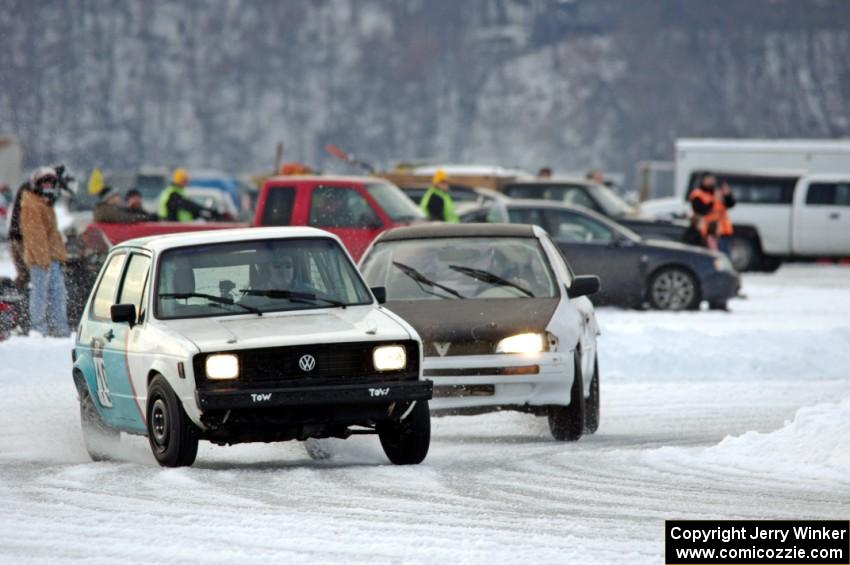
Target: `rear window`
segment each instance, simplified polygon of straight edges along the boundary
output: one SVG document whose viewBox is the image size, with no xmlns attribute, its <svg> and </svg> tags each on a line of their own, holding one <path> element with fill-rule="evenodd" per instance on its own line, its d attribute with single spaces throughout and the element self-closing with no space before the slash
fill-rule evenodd
<svg viewBox="0 0 850 565">
<path fill-rule="evenodd" d="M 262 225 L 267 226 L 286 226 L 291 224 L 292 210 L 295 197 L 295 191 L 294 187 L 274 187 L 269 189 L 264 208 L 262 220 Z"/>
</svg>

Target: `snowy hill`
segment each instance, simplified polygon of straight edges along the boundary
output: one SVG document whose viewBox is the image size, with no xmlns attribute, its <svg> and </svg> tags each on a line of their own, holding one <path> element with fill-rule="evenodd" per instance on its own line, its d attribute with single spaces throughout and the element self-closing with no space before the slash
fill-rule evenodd
<svg viewBox="0 0 850 565">
<path fill-rule="evenodd" d="M 671 158 L 674 138 L 686 136 L 836 137 L 850 135 L 850 27 L 850 4 L 838 0 L 683 3 L 671 0 L 640 4 L 619 0 L 477 0 L 472 2 L 345 0 L 262 2 L 239 0 L 212 4 L 198 0 L 111 3 L 107 2 L 8 0 L 0 9 L 0 77 L 0 133 L 16 133 L 24 145 L 27 165 L 63 160 L 81 169 L 96 165 L 112 168 L 149 164 L 208 166 L 237 172 L 270 165 L 277 141 L 284 141 L 286 159 L 302 159 L 325 168 L 341 168 L 321 151 L 326 142 L 336 143 L 380 164 L 416 156 L 455 161 L 489 161 L 533 169 L 547 163 L 559 170 L 582 170 L 594 164 L 630 173 L 637 158 Z"/>
</svg>

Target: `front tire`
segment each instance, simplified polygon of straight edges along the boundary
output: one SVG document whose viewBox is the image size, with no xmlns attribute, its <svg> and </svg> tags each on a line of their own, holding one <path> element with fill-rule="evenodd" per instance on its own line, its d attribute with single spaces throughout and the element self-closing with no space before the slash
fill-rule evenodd
<svg viewBox="0 0 850 565">
<path fill-rule="evenodd" d="M 162 375 L 157 375 L 151 382 L 148 391 L 147 424 L 149 442 L 154 456 L 163 467 L 173 467 L 190 466 L 195 461 L 198 447 L 198 436 L 197 431 L 185 412 L 178 398 Z"/>
<path fill-rule="evenodd" d="M 97 411 L 91 396 L 83 384 L 80 396 L 81 425 L 86 449 L 91 459 L 96 462 L 112 460 L 120 444 L 120 432 L 109 427 L 104 423 Z"/>
<path fill-rule="evenodd" d="M 648 299 L 653 309 L 674 311 L 691 310 L 698 309 L 701 299 L 700 293 L 696 279 L 692 273 L 680 267 L 668 267 L 656 272 L 649 281 Z"/>
<path fill-rule="evenodd" d="M 382 447 L 389 460 L 394 464 L 399 465 L 418 464 L 424 460 L 428 452 L 430 444 L 430 413 L 427 401 L 419 400 L 405 420 L 395 421 L 391 420 L 378 423 L 377 430 Z"/>
<path fill-rule="evenodd" d="M 585 425 L 585 400 L 583 390 L 582 372 L 578 352 L 574 358 L 574 375 L 570 398 L 570 404 L 566 406 L 554 405 L 548 407 L 548 421 L 551 434 L 556 441 L 576 441 L 582 437 Z"/>
</svg>

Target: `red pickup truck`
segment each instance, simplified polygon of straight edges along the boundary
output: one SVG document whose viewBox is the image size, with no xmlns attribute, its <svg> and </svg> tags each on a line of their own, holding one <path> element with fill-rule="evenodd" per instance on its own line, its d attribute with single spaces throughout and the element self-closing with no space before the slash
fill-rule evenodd
<svg viewBox="0 0 850 565">
<path fill-rule="evenodd" d="M 356 262 L 374 238 L 386 229 L 424 220 L 422 213 L 398 187 L 380 178 L 348 176 L 318 176 L 275 176 L 265 181 L 259 193 L 255 214 L 250 226 L 309 226 L 321 228 L 339 236 Z M 245 227 L 238 223 L 185 223 L 163 222 L 121 224 L 96 222 L 89 225 L 81 237 L 86 252 L 100 253 L 115 244 L 132 238 L 180 232 Z"/>
</svg>

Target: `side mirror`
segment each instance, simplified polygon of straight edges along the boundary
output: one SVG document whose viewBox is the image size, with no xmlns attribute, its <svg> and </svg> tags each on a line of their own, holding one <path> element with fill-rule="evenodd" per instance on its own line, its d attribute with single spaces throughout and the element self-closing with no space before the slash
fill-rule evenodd
<svg viewBox="0 0 850 565">
<path fill-rule="evenodd" d="M 379 304 L 384 304 L 386 301 L 386 287 L 381 286 L 379 287 L 371 287 L 370 289 L 375 297 Z"/>
<path fill-rule="evenodd" d="M 599 277 L 595 275 L 585 275 L 581 276 L 576 276 L 573 280 L 571 284 L 567 289 L 570 298 L 576 298 L 582 296 L 586 296 L 594 294 L 599 291 L 601 286 Z"/>
<path fill-rule="evenodd" d="M 110 315 L 112 322 L 119 323 L 128 323 L 131 328 L 134 326 L 137 318 L 136 309 L 134 304 L 116 304 L 111 306 L 110 311 Z"/>
</svg>

